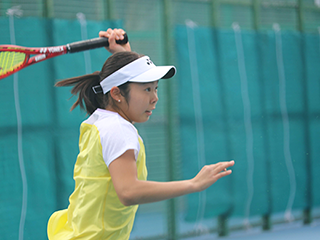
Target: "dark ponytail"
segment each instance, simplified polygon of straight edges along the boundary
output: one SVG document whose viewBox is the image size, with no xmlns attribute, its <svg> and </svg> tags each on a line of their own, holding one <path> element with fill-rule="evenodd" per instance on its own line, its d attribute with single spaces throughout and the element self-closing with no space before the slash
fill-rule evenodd
<svg viewBox="0 0 320 240">
<path fill-rule="evenodd" d="M 94 72 L 94 73 L 81 76 L 77 77 L 75 77 L 63 80 L 56 83 L 55 86 L 59 87 L 64 86 L 74 86 L 71 91 L 72 95 L 78 95 L 78 99 L 76 101 L 72 106 L 70 110 L 72 111 L 74 109 L 79 105 L 81 109 L 86 109 L 87 113 L 92 114 L 97 107 L 100 107 L 100 105 L 96 98 L 94 93 L 92 90 L 92 86 L 98 85 L 100 81 L 99 71 Z"/>
<path fill-rule="evenodd" d="M 143 56 L 138 54 L 134 52 L 118 52 L 109 57 L 104 64 L 102 68 L 101 72 L 97 71 L 91 74 L 84 75 L 63 80 L 56 83 L 55 86 L 59 87 L 64 86 L 74 86 L 70 92 L 74 95 L 79 95 L 76 101 L 71 108 L 71 111 L 79 105 L 81 109 L 86 110 L 87 113 L 91 115 L 97 108 L 105 109 L 110 102 L 109 92 L 105 94 L 101 93 L 94 94 L 92 87 L 99 85 L 100 81 L 131 62 Z M 129 92 L 129 83 L 125 83 L 124 85 L 118 86 L 122 94 L 128 102 Z"/>
</svg>

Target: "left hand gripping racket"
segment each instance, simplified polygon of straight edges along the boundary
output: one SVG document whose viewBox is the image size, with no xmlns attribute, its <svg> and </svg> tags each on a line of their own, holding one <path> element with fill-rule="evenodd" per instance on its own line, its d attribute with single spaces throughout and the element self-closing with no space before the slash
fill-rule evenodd
<svg viewBox="0 0 320 240">
<path fill-rule="evenodd" d="M 24 47 L 12 45 L 0 45 L 0 79 L 4 78 L 19 71 L 24 68 L 31 65 L 51 58 L 69 53 L 74 53 L 87 50 L 103 47 L 108 47 L 109 45 L 108 38 L 95 38 L 93 39 L 87 40 L 71 43 L 65 45 L 50 47 L 32 48 L 28 47 Z M 127 34 L 124 34 L 124 39 L 115 41 L 119 44 L 127 44 L 128 40 Z"/>
</svg>

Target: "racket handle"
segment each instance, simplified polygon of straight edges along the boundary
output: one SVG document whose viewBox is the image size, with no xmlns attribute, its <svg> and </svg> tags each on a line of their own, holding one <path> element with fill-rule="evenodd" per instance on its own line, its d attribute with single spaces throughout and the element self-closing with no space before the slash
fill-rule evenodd
<svg viewBox="0 0 320 240">
<path fill-rule="evenodd" d="M 108 47 L 109 45 L 109 43 L 108 38 L 102 37 L 100 38 L 96 38 L 88 40 L 81 41 L 72 43 L 66 45 L 67 47 L 67 52 L 69 53 L 73 53 L 88 50 L 103 47 Z M 128 37 L 126 33 L 122 36 L 124 36 L 124 39 L 120 40 L 116 40 L 116 43 L 121 44 L 126 44 L 128 41 Z"/>
</svg>

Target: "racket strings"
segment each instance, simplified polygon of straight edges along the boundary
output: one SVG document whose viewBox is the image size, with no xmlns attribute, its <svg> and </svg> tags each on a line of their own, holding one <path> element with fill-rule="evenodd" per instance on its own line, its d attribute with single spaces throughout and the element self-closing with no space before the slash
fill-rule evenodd
<svg viewBox="0 0 320 240">
<path fill-rule="evenodd" d="M 14 70 L 15 69 L 22 65 L 24 62 L 26 55 L 25 53 L 17 52 L 4 51 L 0 51 L 0 75 L 2 75 Z"/>
</svg>

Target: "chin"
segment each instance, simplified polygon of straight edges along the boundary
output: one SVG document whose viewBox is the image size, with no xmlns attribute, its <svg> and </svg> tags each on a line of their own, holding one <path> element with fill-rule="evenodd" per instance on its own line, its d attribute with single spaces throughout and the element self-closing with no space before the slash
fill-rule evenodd
<svg viewBox="0 0 320 240">
<path fill-rule="evenodd" d="M 151 118 L 149 117 L 145 118 L 147 119 L 140 119 L 132 122 L 135 123 L 141 123 L 146 122 Z"/>
</svg>

